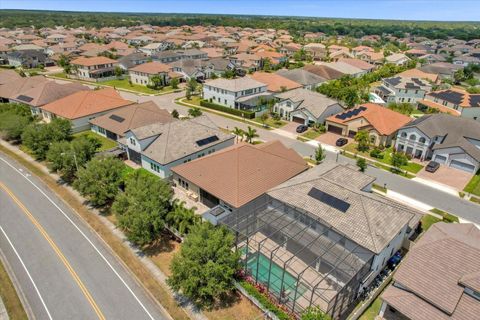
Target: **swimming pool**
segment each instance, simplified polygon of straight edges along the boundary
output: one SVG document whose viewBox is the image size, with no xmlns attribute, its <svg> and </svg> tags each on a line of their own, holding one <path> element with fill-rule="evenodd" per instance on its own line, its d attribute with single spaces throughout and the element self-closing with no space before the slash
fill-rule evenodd
<svg viewBox="0 0 480 320">
<path fill-rule="evenodd" d="M 283 274 L 283 268 L 272 261 L 271 268 L 270 267 L 270 261 L 265 255 L 261 254 L 257 255 L 257 253 L 249 253 L 247 265 L 249 271 L 255 279 L 257 276 L 257 264 L 258 266 L 258 281 L 265 285 L 269 282 L 269 290 L 280 296 L 280 292 L 282 291 L 282 277 L 283 275 L 283 288 L 288 297 L 293 300 L 295 295 L 295 290 L 297 286 L 296 278 L 286 271 L 284 277 Z M 297 299 L 303 295 L 307 289 L 302 283 L 298 284 Z M 270 268 L 270 278 L 270 280 L 268 274 Z M 258 264 L 256 263 L 258 258 Z"/>
</svg>

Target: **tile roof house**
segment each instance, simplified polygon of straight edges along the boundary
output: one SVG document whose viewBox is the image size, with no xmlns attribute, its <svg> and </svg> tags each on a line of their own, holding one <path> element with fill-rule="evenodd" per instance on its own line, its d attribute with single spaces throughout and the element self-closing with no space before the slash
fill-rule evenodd
<svg viewBox="0 0 480 320">
<path fill-rule="evenodd" d="M 111 88 L 105 88 L 98 90 L 90 90 L 77 92 L 47 104 L 40 107 L 42 112 L 43 120 L 48 122 L 57 117 L 70 120 L 72 124 L 72 132 L 78 132 L 91 129 L 89 121 L 96 117 L 100 116 L 113 110 L 119 108 L 132 104 L 133 102 L 122 98 L 118 92 Z"/>
<path fill-rule="evenodd" d="M 421 159 L 426 160 L 431 159 L 446 166 L 462 170 L 474 174 L 480 167 L 480 122 L 474 120 L 461 117 L 454 117 L 448 114 L 434 114 L 430 115 L 425 115 L 415 120 L 399 129 L 396 140 L 396 149 Z"/>
<path fill-rule="evenodd" d="M 154 61 L 140 64 L 128 70 L 129 74 L 130 80 L 133 84 L 136 84 L 146 86 L 152 84 L 152 77 L 159 76 L 161 80 L 161 85 L 169 85 L 171 78 L 178 78 L 182 76 L 177 73 L 172 71 L 170 66 L 166 64 Z"/>
<path fill-rule="evenodd" d="M 10 75 L 7 77 L 12 80 L 1 85 L 0 86 L 0 102 L 9 102 L 9 99 L 15 98 L 19 92 L 25 91 L 35 87 L 40 84 L 44 82 L 48 81 L 44 76 L 22 77 L 16 79 Z"/>
<path fill-rule="evenodd" d="M 9 70 L 8 69 L 0 71 L 0 86 L 14 81 L 18 80 L 22 78 L 19 74 L 19 73 L 13 70 Z"/>
<path fill-rule="evenodd" d="M 198 195 L 199 201 L 211 208 L 219 204 L 235 210 L 251 202 L 272 188 L 300 173 L 307 170 L 308 166 L 301 156 L 278 141 L 273 141 L 258 145 L 253 145 L 245 143 L 240 143 L 212 154 L 172 168 L 173 178 L 176 184 Z"/>
<path fill-rule="evenodd" d="M 440 111 L 480 121 L 480 94 L 471 94 L 464 90 L 453 87 L 449 89 L 431 92 L 426 95 L 424 100 L 419 101 L 419 105 L 424 105 L 428 107 L 436 109 Z"/>
<path fill-rule="evenodd" d="M 437 62 L 429 64 L 428 64 L 419 68 L 420 70 L 428 73 L 437 74 L 442 79 L 453 79 L 453 76 L 455 72 L 463 68 L 463 66 L 450 63 L 446 62 Z"/>
<path fill-rule="evenodd" d="M 168 111 L 164 109 L 160 109 L 156 103 L 152 101 L 148 101 L 146 102 L 133 104 L 117 109 L 95 118 L 90 121 L 91 126 L 91 130 L 99 134 L 115 141 L 125 136 L 125 133 L 129 130 L 145 126 L 156 123 L 160 123 L 162 124 L 173 121 L 175 120 Z"/>
<path fill-rule="evenodd" d="M 267 85 L 267 91 L 277 93 L 284 91 L 288 91 L 294 89 L 302 87 L 302 85 L 296 82 L 275 73 L 260 72 L 256 72 L 247 76 L 251 78 Z"/>
<path fill-rule="evenodd" d="M 126 132 L 125 138 L 120 140 L 120 143 L 125 145 L 129 159 L 134 162 L 140 165 L 147 170 L 163 178 L 168 178 L 171 174 L 171 168 L 179 165 L 207 155 L 230 146 L 234 144 L 235 137 L 231 134 L 223 132 L 206 116 L 201 116 L 187 120 L 181 120 L 164 123 L 155 123 L 145 126 L 132 129 Z"/>
<path fill-rule="evenodd" d="M 434 83 L 438 83 L 440 79 L 439 80 L 439 76 L 436 74 L 428 73 L 423 71 L 419 69 L 413 68 L 415 69 L 409 69 L 400 73 L 396 75 L 405 78 L 415 78 L 424 79 L 430 81 Z"/>
<path fill-rule="evenodd" d="M 299 83 L 306 89 L 312 90 L 319 86 L 322 83 L 326 81 L 326 79 L 313 73 L 307 71 L 302 69 L 290 69 L 292 70 L 284 69 L 280 69 L 275 73 L 282 76 L 295 82 Z"/>
<path fill-rule="evenodd" d="M 306 171 L 271 189 L 252 206 L 219 217 L 219 224 L 227 226 L 234 234 L 238 233 L 236 246 L 243 254 L 241 263 L 253 277 L 266 286 L 271 294 L 280 299 L 284 299 L 287 308 L 299 314 L 310 306 L 316 306 L 335 319 L 343 319 L 352 306 L 359 292 L 370 283 L 381 271 L 391 256 L 402 247 L 404 241 L 414 233 L 421 217 L 421 212 L 399 203 L 371 192 L 371 187 L 375 179 L 360 172 L 353 166 L 327 162 Z M 250 261 L 261 254 L 266 265 L 278 266 L 277 270 L 267 268 L 260 274 L 256 272 L 256 264 Z M 266 285 L 269 279 L 278 274 L 289 274 L 293 281 L 277 279 L 275 284 Z"/>
<path fill-rule="evenodd" d="M 6 57 L 8 61 L 8 64 L 17 67 L 31 68 L 35 68 L 41 65 L 46 66 L 52 66 L 53 62 L 47 55 L 47 54 L 42 51 L 34 50 L 17 50 L 15 51 L 11 51 L 6 54 Z"/>
<path fill-rule="evenodd" d="M 339 102 L 314 91 L 301 88 L 281 93 L 275 95 L 279 100 L 273 107 L 273 111 L 277 113 L 284 119 L 302 124 L 309 125 L 315 123 L 323 124 L 329 116 L 342 112 L 344 109 Z"/>
<path fill-rule="evenodd" d="M 388 103 L 392 102 L 397 103 L 407 103 L 416 104 L 420 100 L 424 99 L 426 93 L 430 92 L 432 88 L 432 84 L 428 81 L 421 78 L 409 78 L 396 75 L 398 76 L 383 79 L 382 84 L 374 89 L 375 93 Z"/>
<path fill-rule="evenodd" d="M 476 319 L 480 314 L 480 255 L 480 230 L 472 224 L 451 224 L 440 222 L 431 226 L 412 248 L 394 275 L 392 284 L 381 294 L 382 304 L 379 314 L 384 320 L 397 319 L 427 320 L 434 319 L 443 320 L 452 319 L 465 320 Z"/>
<path fill-rule="evenodd" d="M 71 61 L 72 69 L 74 76 L 80 79 L 91 81 L 104 81 L 113 79 L 115 75 L 114 70 L 115 66 L 117 65 L 117 61 L 106 57 L 100 56 L 94 57 L 80 57 Z"/>
<path fill-rule="evenodd" d="M 377 146 L 380 145 L 386 146 L 390 145 L 395 137 L 398 130 L 411 121 L 410 117 L 394 111 L 377 104 L 367 103 L 357 107 L 327 118 L 326 123 L 327 131 L 332 132 L 346 136 L 354 137 L 357 132 L 361 130 L 366 130 L 369 135 L 371 143 Z"/>
<path fill-rule="evenodd" d="M 305 70 L 311 73 L 313 73 L 327 80 L 339 79 L 340 78 L 345 75 L 343 73 L 337 70 L 332 68 L 325 65 L 307 65 L 303 67 L 303 70 Z"/>
</svg>

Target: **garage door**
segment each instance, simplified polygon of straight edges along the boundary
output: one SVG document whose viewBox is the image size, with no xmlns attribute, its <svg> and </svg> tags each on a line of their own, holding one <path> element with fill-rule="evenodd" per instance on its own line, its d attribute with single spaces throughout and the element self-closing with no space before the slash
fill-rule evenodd
<svg viewBox="0 0 480 320">
<path fill-rule="evenodd" d="M 298 117 L 294 117 L 296 116 L 292 117 L 292 121 L 300 124 L 304 124 L 305 123 L 305 119 Z"/>
<path fill-rule="evenodd" d="M 446 157 L 444 156 L 436 155 L 434 159 L 434 161 L 435 161 L 439 163 L 444 164 L 446 160 Z"/>
<path fill-rule="evenodd" d="M 450 167 L 462 170 L 470 173 L 474 173 L 475 166 L 455 160 L 452 160 L 450 164 Z"/>
<path fill-rule="evenodd" d="M 343 128 L 335 126 L 329 125 L 328 126 L 328 131 L 334 133 L 339 134 L 341 135 L 343 130 L 341 129 Z"/>
</svg>

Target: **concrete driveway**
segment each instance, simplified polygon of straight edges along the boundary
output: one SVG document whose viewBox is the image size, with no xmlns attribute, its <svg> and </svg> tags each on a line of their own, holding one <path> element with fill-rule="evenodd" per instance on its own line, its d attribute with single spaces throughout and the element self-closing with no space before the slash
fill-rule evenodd
<svg viewBox="0 0 480 320">
<path fill-rule="evenodd" d="M 294 122 L 288 122 L 287 124 L 280 128 L 280 129 L 288 132 L 291 133 L 298 135 L 297 131 L 296 133 L 296 128 L 301 124 Z"/>
<path fill-rule="evenodd" d="M 432 180 L 435 182 L 446 185 L 453 188 L 457 190 L 462 190 L 472 177 L 472 174 L 468 173 L 464 171 L 452 168 L 442 165 L 441 164 L 439 168 L 436 172 L 432 173 L 425 171 L 425 168 L 418 172 L 417 177 L 425 179 Z"/>
<path fill-rule="evenodd" d="M 349 141 L 347 142 L 350 143 L 354 140 L 351 138 L 350 138 L 337 134 L 331 132 L 327 132 L 323 134 L 316 138 L 316 140 L 323 144 L 327 144 L 332 146 L 336 146 L 336 141 L 340 138 L 345 138 Z"/>
</svg>

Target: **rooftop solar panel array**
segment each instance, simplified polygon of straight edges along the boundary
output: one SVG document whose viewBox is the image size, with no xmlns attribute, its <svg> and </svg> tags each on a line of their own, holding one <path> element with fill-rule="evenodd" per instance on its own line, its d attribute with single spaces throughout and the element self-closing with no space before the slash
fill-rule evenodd
<svg viewBox="0 0 480 320">
<path fill-rule="evenodd" d="M 23 95 L 20 95 L 17 97 L 17 101 L 18 100 L 26 102 L 31 102 L 33 99 L 34 98 Z"/>
<path fill-rule="evenodd" d="M 210 136 L 210 137 L 199 140 L 196 141 L 196 144 L 200 147 L 211 143 L 219 140 L 218 136 L 214 135 L 215 136 Z"/>
<path fill-rule="evenodd" d="M 317 200 L 344 213 L 346 213 L 350 206 L 350 204 L 334 196 L 320 190 L 316 188 L 312 188 L 308 193 L 309 196 Z"/>
<path fill-rule="evenodd" d="M 125 120 L 124 118 L 114 114 L 112 115 L 110 115 L 109 118 L 120 123 L 121 123 Z"/>
</svg>

